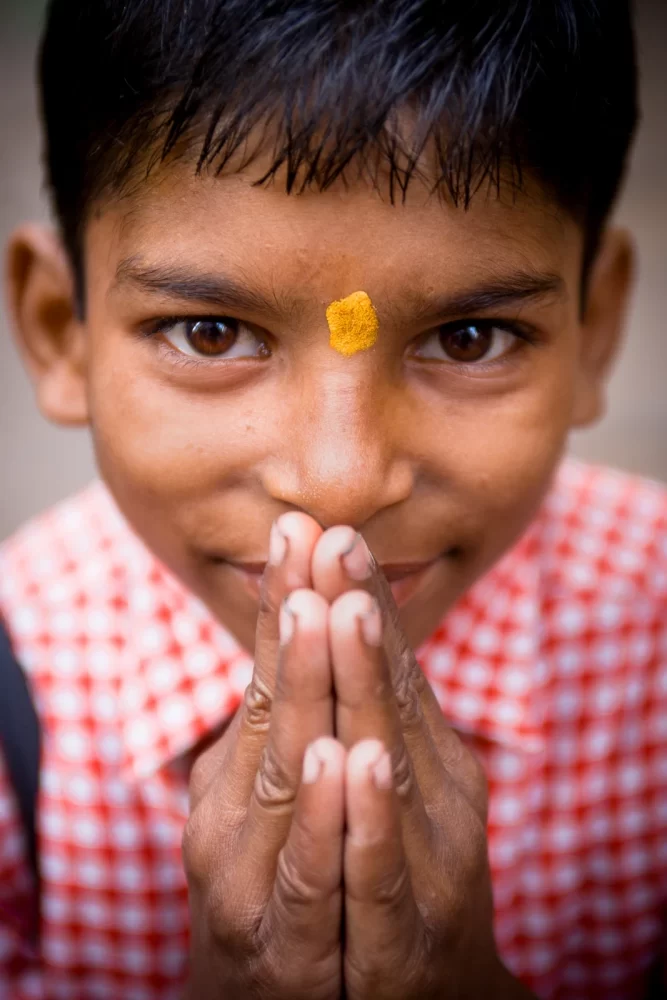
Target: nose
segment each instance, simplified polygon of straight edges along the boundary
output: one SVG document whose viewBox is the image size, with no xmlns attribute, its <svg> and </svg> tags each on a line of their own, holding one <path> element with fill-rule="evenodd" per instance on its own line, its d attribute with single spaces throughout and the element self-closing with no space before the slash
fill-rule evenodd
<svg viewBox="0 0 667 1000">
<path fill-rule="evenodd" d="M 286 409 L 286 422 L 281 429 L 279 451 L 264 468 L 264 489 L 280 504 L 306 512 L 326 528 L 336 524 L 348 524 L 359 529 L 383 510 L 405 501 L 414 489 L 413 465 L 401 444 L 401 414 L 390 394 L 382 388 L 365 365 L 348 374 L 331 374 L 318 378 L 312 373 L 300 384 L 308 386 L 293 397 L 293 404 Z"/>
</svg>

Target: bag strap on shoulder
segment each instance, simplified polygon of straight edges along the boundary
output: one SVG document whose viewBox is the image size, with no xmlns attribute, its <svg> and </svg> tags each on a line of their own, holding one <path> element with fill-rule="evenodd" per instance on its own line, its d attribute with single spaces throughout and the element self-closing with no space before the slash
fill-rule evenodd
<svg viewBox="0 0 667 1000">
<path fill-rule="evenodd" d="M 41 749 L 40 725 L 25 673 L 14 656 L 6 629 L 0 619 L 0 743 L 11 783 L 15 793 L 21 816 L 27 844 L 28 858 L 38 887 L 39 879 L 36 815 L 39 781 Z"/>
</svg>

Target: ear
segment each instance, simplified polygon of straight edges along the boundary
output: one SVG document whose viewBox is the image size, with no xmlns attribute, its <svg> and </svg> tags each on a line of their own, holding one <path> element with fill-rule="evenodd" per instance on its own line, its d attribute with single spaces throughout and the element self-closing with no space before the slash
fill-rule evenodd
<svg viewBox="0 0 667 1000">
<path fill-rule="evenodd" d="M 56 423 L 74 426 L 88 423 L 85 369 L 85 330 L 83 322 L 77 317 L 73 271 L 61 242 L 55 232 L 44 226 L 29 224 L 21 227 L 12 234 L 7 248 L 6 275 L 8 304 L 20 352 L 35 387 L 38 404 L 45 417 Z"/>
<path fill-rule="evenodd" d="M 606 405 L 606 383 L 622 342 L 628 305 L 634 281 L 636 256 L 633 242 L 627 231 L 620 229 L 610 229 L 605 232 L 589 275 L 585 306 L 580 328 L 579 367 L 572 423 L 572 427 L 584 427 L 597 421 L 604 413 Z"/>
</svg>

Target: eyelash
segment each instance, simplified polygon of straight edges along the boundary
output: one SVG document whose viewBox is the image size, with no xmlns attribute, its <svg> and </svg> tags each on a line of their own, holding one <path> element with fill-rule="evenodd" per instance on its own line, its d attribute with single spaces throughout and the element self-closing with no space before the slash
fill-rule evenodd
<svg viewBox="0 0 667 1000">
<path fill-rule="evenodd" d="M 141 332 L 144 339 L 156 339 L 160 335 L 168 332 L 180 324 L 207 322 L 229 324 L 247 325 L 229 316 L 199 316 L 183 316 L 161 317 L 143 325 Z M 211 364 L 220 364 L 225 362 L 224 355 L 219 358 L 213 356 L 209 358 L 188 355 L 164 340 L 158 344 L 160 350 L 169 360 L 170 364 L 180 368 L 191 370 L 205 368 L 210 370 Z M 227 363 L 231 360 L 252 360 L 252 356 L 236 359 L 227 359 Z"/>
<path fill-rule="evenodd" d="M 417 340 L 419 348 L 433 339 L 445 336 L 467 328 L 475 327 L 484 331 L 497 331 L 503 334 L 508 334 L 524 345 L 536 346 L 540 339 L 536 329 L 526 324 L 521 324 L 510 322 L 504 319 L 480 318 L 472 317 L 449 322 L 442 325 L 436 329 L 421 335 Z M 478 361 L 466 362 L 453 359 L 445 360 L 422 358 L 417 354 L 412 355 L 418 360 L 453 367 L 463 373 L 474 371 L 481 373 L 497 366 L 516 351 L 511 348 L 497 357 L 487 360 L 485 355 Z"/>
<path fill-rule="evenodd" d="M 525 344 L 534 346 L 540 341 L 536 331 L 524 324 L 520 325 L 503 320 L 466 318 L 447 323 L 416 338 L 418 343 L 422 345 L 432 339 L 468 327 L 476 327 L 486 330 L 495 330 L 509 334 Z M 192 323 L 205 321 L 229 323 L 233 317 L 215 316 L 174 316 L 172 317 L 161 317 L 144 325 L 141 333 L 147 339 L 154 339 L 181 323 Z M 210 368 L 211 364 L 220 364 L 225 362 L 225 356 L 207 358 L 188 355 L 163 340 L 159 347 L 169 359 L 170 363 L 183 369 Z M 413 355 L 419 360 L 454 367 L 463 372 L 474 369 L 480 373 L 497 364 L 515 351 L 511 350 L 486 363 L 483 356 L 478 362 L 463 362 L 452 359 L 448 362 L 435 359 L 421 358 L 417 355 Z M 233 359 L 227 359 L 227 363 L 234 360 L 251 360 L 251 356 Z"/>
<path fill-rule="evenodd" d="M 186 355 L 164 342 L 159 345 L 161 353 L 168 357 L 169 363 L 173 366 L 183 370 L 200 370 L 204 368 L 210 368 L 211 363 L 202 358 Z"/>
</svg>

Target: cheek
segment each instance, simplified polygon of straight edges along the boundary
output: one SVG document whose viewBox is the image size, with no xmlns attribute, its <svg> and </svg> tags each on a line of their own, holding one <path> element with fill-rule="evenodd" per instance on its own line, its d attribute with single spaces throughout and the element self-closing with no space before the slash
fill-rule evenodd
<svg viewBox="0 0 667 1000">
<path fill-rule="evenodd" d="M 520 533 L 533 515 L 550 483 L 552 475 L 566 444 L 573 399 L 573 381 L 569 359 L 565 358 L 520 391 L 491 400 L 471 402 L 458 408 L 451 421 L 447 438 L 448 477 L 452 483 L 462 520 L 472 536 L 476 536 L 487 556 L 496 555 Z"/>
<path fill-rule="evenodd" d="M 503 425 L 497 423 L 485 446 L 470 450 L 464 477 L 469 493 L 474 494 L 477 512 L 487 525 L 497 531 L 522 523 L 534 510 L 549 483 L 552 472 L 562 452 L 565 439 L 564 429 L 552 425 L 546 435 L 543 428 L 520 425 L 516 420 Z"/>
<path fill-rule="evenodd" d="M 148 374 L 139 364 L 131 365 L 131 357 L 123 360 L 123 352 L 107 351 L 93 366 L 90 383 L 91 422 L 99 464 L 105 477 L 118 494 L 147 499 L 160 506 L 184 505 L 235 481 L 256 462 L 257 423 L 262 419 L 255 406 L 250 413 L 239 395 L 189 393 L 179 390 L 153 373 Z"/>
</svg>

